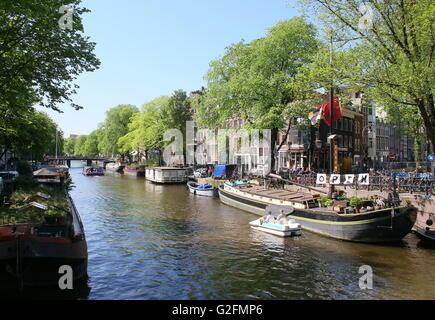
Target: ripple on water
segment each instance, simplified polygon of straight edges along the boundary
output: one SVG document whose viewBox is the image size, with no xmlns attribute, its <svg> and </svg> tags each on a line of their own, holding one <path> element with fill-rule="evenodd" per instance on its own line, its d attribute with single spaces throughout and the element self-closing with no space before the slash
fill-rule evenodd
<svg viewBox="0 0 435 320">
<path fill-rule="evenodd" d="M 254 216 L 221 204 L 218 199 L 191 196 L 184 186 L 161 186 L 145 183 L 143 179 L 138 179 L 109 175 L 95 179 L 76 174 L 72 169 L 72 175 L 76 188 L 71 193 L 85 226 L 89 251 L 90 299 L 352 299 L 382 298 L 386 299 L 430 297 L 430 283 L 435 275 L 435 270 L 428 267 L 435 263 L 435 250 L 427 250 L 419 247 L 411 234 L 402 247 L 363 245 L 331 240 L 305 232 L 301 238 L 284 239 L 249 229 L 248 223 Z M 366 264 L 373 265 L 375 290 L 360 291 L 358 268 Z"/>
</svg>

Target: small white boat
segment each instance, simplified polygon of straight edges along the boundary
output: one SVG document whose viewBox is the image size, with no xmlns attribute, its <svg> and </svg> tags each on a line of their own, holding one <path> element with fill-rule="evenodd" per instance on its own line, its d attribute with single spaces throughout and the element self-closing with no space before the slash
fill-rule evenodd
<svg viewBox="0 0 435 320">
<path fill-rule="evenodd" d="M 211 185 L 209 184 L 199 185 L 192 181 L 188 181 L 187 185 L 189 189 L 190 193 L 197 195 L 213 197 L 218 195 L 218 190 Z"/>
<path fill-rule="evenodd" d="M 281 208 L 277 206 L 268 206 L 265 210 L 266 216 L 250 222 L 251 228 L 268 233 L 279 236 L 283 237 L 292 236 L 301 236 L 301 225 L 293 219 L 290 219 L 286 216 L 290 214 L 294 211 L 294 208 L 292 207 Z M 279 214 L 276 213 L 278 207 Z"/>
</svg>

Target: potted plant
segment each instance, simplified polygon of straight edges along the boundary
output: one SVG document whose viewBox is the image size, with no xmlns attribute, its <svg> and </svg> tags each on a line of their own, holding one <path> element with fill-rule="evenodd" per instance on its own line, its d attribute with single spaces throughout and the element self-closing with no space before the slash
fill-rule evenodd
<svg viewBox="0 0 435 320">
<path fill-rule="evenodd" d="M 331 209 L 333 209 L 334 200 L 331 199 L 327 199 L 324 203 L 325 206 Z"/>
<path fill-rule="evenodd" d="M 350 200 L 350 206 L 354 207 L 356 212 L 359 213 L 362 206 L 363 199 L 356 197 L 352 197 Z"/>
<path fill-rule="evenodd" d="M 338 204 L 334 206 L 334 211 L 338 212 L 339 213 L 343 212 L 344 206 L 342 204 Z"/>
<path fill-rule="evenodd" d="M 326 196 L 325 196 L 323 197 L 322 197 L 318 199 L 319 207 L 326 207 L 325 202 L 330 199 Z"/>
</svg>

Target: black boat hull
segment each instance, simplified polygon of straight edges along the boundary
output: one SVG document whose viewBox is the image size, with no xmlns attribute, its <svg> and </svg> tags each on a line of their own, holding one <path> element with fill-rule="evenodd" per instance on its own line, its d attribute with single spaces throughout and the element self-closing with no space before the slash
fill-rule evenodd
<svg viewBox="0 0 435 320">
<path fill-rule="evenodd" d="M 57 286 L 63 274 L 59 272 L 61 266 L 69 266 L 72 270 L 72 277 L 74 281 L 82 280 L 87 278 L 87 268 L 88 260 L 86 240 L 82 240 L 71 243 L 49 243 L 39 242 L 32 240 L 24 240 L 0 243 L 0 283 L 4 286 L 12 287 L 21 286 L 27 287 L 44 286 Z"/>
<path fill-rule="evenodd" d="M 371 243 L 394 242 L 403 239 L 411 230 L 414 224 L 416 209 L 413 207 L 402 207 L 393 209 L 387 209 L 360 214 L 326 214 L 310 209 L 297 209 L 288 217 L 301 224 L 303 229 L 332 238 L 349 241 Z M 264 210 L 269 204 L 265 201 L 249 199 L 240 195 L 229 192 L 220 187 L 219 192 L 220 200 L 225 204 L 259 215 L 264 215 Z"/>
</svg>

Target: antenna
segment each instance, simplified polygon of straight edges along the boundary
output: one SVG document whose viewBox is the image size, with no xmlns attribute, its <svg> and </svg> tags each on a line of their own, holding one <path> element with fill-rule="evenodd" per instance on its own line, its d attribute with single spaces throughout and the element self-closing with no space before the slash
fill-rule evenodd
<svg viewBox="0 0 435 320">
<path fill-rule="evenodd" d="M 55 157 L 57 161 L 58 155 L 58 136 L 57 125 L 56 128 L 56 141 L 55 145 L 56 143 L 55 150 Z"/>
</svg>

